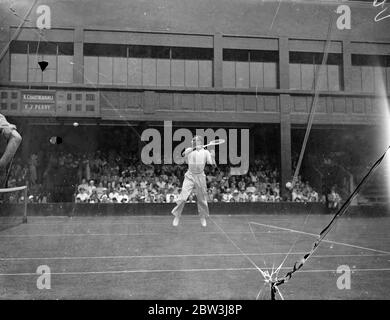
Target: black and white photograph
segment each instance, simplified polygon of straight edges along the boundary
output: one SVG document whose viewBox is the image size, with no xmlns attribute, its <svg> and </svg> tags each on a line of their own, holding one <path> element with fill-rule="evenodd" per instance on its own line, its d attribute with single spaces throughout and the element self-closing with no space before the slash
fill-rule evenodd
<svg viewBox="0 0 390 320">
<path fill-rule="evenodd" d="M 218 318 L 244 319 L 245 300 L 260 308 L 263 300 L 390 300 L 390 0 L 0 0 L 0 300 L 137 300 L 144 319 Z"/>
</svg>

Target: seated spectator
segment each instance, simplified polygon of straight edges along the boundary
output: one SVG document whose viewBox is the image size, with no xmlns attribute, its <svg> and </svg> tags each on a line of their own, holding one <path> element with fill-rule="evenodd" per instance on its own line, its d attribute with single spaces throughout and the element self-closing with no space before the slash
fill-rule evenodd
<svg viewBox="0 0 390 320">
<path fill-rule="evenodd" d="M 112 203 L 118 203 L 118 201 L 117 197 L 113 196 L 115 197 L 112 197 L 111 202 Z"/>
<path fill-rule="evenodd" d="M 92 195 L 92 193 L 96 188 L 94 180 L 90 180 L 88 185 L 86 189 L 87 193 L 90 195 Z"/>
<path fill-rule="evenodd" d="M 156 177 L 155 180 L 156 178 L 156 183 L 158 187 L 162 189 L 165 188 L 166 184 L 166 183 L 162 178 L 160 179 Z"/>
<path fill-rule="evenodd" d="M 331 192 L 328 196 L 328 207 L 332 210 L 338 210 L 340 206 L 341 202 L 341 198 L 339 194 L 336 192 L 336 188 L 334 187 L 331 188 Z"/>
<path fill-rule="evenodd" d="M 319 196 L 317 192 L 313 189 L 312 188 L 309 194 L 309 202 L 318 202 L 319 200 Z"/>
<path fill-rule="evenodd" d="M 109 194 L 109 197 L 111 201 L 114 201 L 114 198 L 117 203 L 119 196 L 118 188 L 115 188 L 117 189 L 113 189 Z"/>
<path fill-rule="evenodd" d="M 248 191 L 248 202 L 257 202 L 257 198 L 253 192 Z"/>
<path fill-rule="evenodd" d="M 238 187 L 240 191 L 245 190 L 245 182 L 242 178 L 238 183 Z"/>
<path fill-rule="evenodd" d="M 213 192 L 211 188 L 210 187 L 207 191 L 207 202 L 213 202 Z"/>
<path fill-rule="evenodd" d="M 233 200 L 233 202 L 240 202 L 239 193 L 240 192 L 236 189 L 234 189 L 233 194 L 231 200 Z"/>
<path fill-rule="evenodd" d="M 175 199 L 174 198 L 173 189 L 171 186 L 168 190 L 168 191 L 166 195 L 166 203 L 171 203 L 171 200 Z M 173 200 L 172 203 L 174 202 Z"/>
<path fill-rule="evenodd" d="M 101 198 L 107 189 L 108 188 L 103 187 L 103 183 L 101 181 L 98 185 L 97 189 L 96 187 L 96 192 L 97 194 L 99 199 L 101 199 Z"/>
<path fill-rule="evenodd" d="M 79 190 L 79 192 L 76 196 L 76 202 L 83 203 L 84 203 L 88 202 L 89 198 L 89 196 L 85 188 L 83 187 L 82 186 Z"/>
<path fill-rule="evenodd" d="M 127 193 L 127 190 L 125 188 L 121 188 L 120 190 L 120 194 L 118 198 L 118 202 L 123 203 L 128 203 L 129 201 L 129 197 Z"/>
<path fill-rule="evenodd" d="M 222 201 L 225 202 L 231 202 L 231 200 L 233 197 L 233 195 L 229 192 L 231 191 L 228 187 L 223 194 L 222 197 Z"/>
<path fill-rule="evenodd" d="M 260 197 L 258 198 L 260 202 L 267 202 L 268 198 L 265 190 L 262 190 L 260 193 Z"/>
<path fill-rule="evenodd" d="M 81 183 L 78 187 L 78 188 L 79 193 L 82 187 L 84 190 L 88 190 L 89 185 L 88 184 L 85 178 L 83 178 Z"/>
<path fill-rule="evenodd" d="M 196 195 L 192 192 L 188 198 L 187 202 L 191 203 L 195 203 L 196 201 L 195 196 Z"/>
<path fill-rule="evenodd" d="M 293 190 L 292 191 L 292 201 L 295 202 L 304 202 L 303 197 L 302 191 L 301 190 L 299 186 L 294 186 Z"/>
<path fill-rule="evenodd" d="M 250 183 L 248 187 L 247 186 L 246 190 L 248 194 L 249 192 L 253 194 L 254 193 L 256 192 L 256 188 L 253 183 Z"/>
<path fill-rule="evenodd" d="M 109 198 L 106 194 L 103 194 L 100 201 L 102 203 L 109 203 L 111 202 Z"/>
<path fill-rule="evenodd" d="M 248 195 L 245 190 L 245 189 L 239 192 L 239 194 L 238 199 L 239 197 L 239 202 L 248 202 Z"/>
<path fill-rule="evenodd" d="M 275 196 L 272 190 L 270 188 L 267 193 L 268 198 L 267 199 L 268 202 L 275 202 Z"/>
<path fill-rule="evenodd" d="M 96 189 L 97 188 L 93 189 L 91 194 L 89 198 L 89 203 L 99 203 L 100 201 L 98 195 L 96 191 Z"/>
</svg>

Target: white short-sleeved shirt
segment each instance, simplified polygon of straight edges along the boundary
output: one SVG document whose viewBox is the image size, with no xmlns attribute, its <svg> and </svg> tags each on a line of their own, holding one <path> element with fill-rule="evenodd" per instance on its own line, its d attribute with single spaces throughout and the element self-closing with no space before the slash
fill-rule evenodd
<svg viewBox="0 0 390 320">
<path fill-rule="evenodd" d="M 191 173 L 198 174 L 203 172 L 205 167 L 206 163 L 211 164 L 213 164 L 213 162 L 211 154 L 208 150 L 201 148 L 203 149 L 196 149 L 192 151 L 191 150 L 193 149 L 189 148 L 185 150 L 186 158 L 188 165 L 189 170 Z"/>
</svg>

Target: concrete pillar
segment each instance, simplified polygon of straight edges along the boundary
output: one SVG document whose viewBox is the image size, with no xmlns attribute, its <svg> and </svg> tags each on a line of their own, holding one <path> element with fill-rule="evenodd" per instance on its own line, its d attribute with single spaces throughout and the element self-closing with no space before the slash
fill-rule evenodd
<svg viewBox="0 0 390 320">
<path fill-rule="evenodd" d="M 82 27 L 76 27 L 74 31 L 74 54 L 73 63 L 74 61 L 73 68 L 73 82 L 76 83 L 84 83 L 84 60 L 83 43 L 84 45 L 83 38 L 84 38 L 83 33 L 84 31 Z"/>
<path fill-rule="evenodd" d="M 289 45 L 288 38 L 286 37 L 283 37 L 279 38 L 279 85 L 280 89 L 289 89 Z"/>
<path fill-rule="evenodd" d="M 223 69 L 223 44 L 222 42 L 223 38 L 221 33 L 216 33 L 214 36 L 214 53 L 213 74 L 213 79 L 214 87 L 218 88 L 222 88 L 222 81 L 223 73 L 222 75 Z"/>
<path fill-rule="evenodd" d="M 291 110 L 290 103 L 290 96 L 283 93 L 280 97 L 281 116 L 280 121 L 280 130 L 281 144 L 280 142 L 281 150 L 281 179 L 280 183 L 282 196 L 287 196 L 288 192 L 285 188 L 286 182 L 292 180 L 292 173 L 291 150 L 291 118 L 290 114 Z"/>
<path fill-rule="evenodd" d="M 279 99 L 280 105 L 280 135 L 281 141 L 280 145 L 281 149 L 281 179 L 280 184 L 282 197 L 288 196 L 288 192 L 285 187 L 287 181 L 291 181 L 292 175 L 291 150 L 291 99 L 289 94 L 281 94 Z M 279 84 L 281 89 L 289 89 L 289 49 L 288 38 L 282 36 L 279 40 Z"/>
<path fill-rule="evenodd" d="M 352 67 L 351 54 L 351 50 L 350 41 L 346 40 L 344 40 L 342 44 L 342 48 L 343 52 L 342 51 L 343 57 L 342 73 L 344 86 L 344 91 L 352 91 L 351 78 L 352 80 Z"/>
</svg>

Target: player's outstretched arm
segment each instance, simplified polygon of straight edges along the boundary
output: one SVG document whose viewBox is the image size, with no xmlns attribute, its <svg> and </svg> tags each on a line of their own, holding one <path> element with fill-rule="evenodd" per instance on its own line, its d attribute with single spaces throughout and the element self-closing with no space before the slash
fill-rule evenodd
<svg viewBox="0 0 390 320">
<path fill-rule="evenodd" d="M 5 168 L 12 159 L 16 152 L 22 140 L 22 138 L 20 134 L 16 131 L 15 126 L 11 125 L 6 127 L 2 127 L 2 136 L 6 138 L 8 141 L 4 154 L 1 156 L 0 161 L 0 169 Z"/>
</svg>

